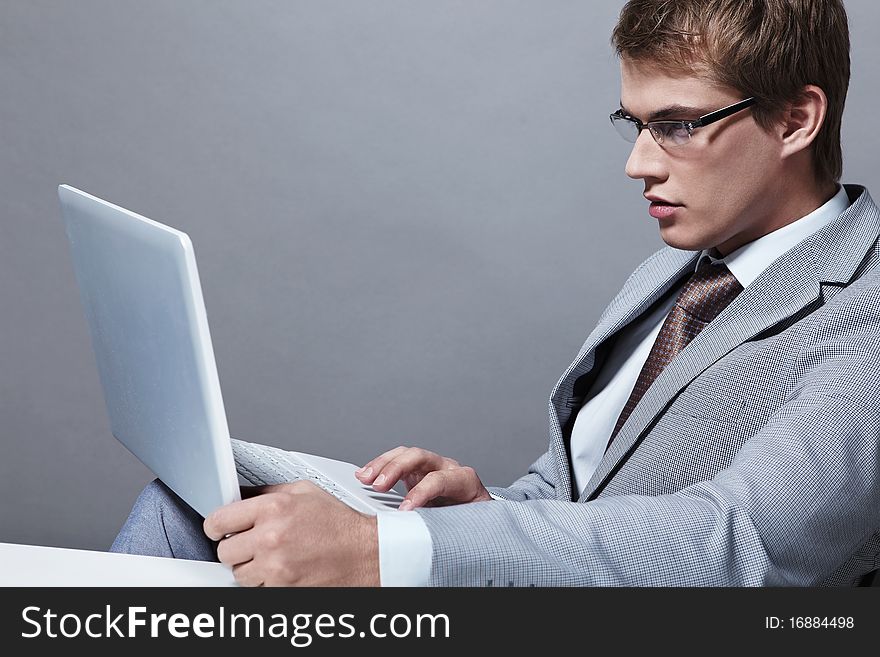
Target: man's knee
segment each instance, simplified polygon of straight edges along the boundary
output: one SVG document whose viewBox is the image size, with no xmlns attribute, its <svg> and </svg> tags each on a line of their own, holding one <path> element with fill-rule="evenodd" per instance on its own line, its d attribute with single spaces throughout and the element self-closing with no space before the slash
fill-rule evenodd
<svg viewBox="0 0 880 657">
<path fill-rule="evenodd" d="M 142 555 L 201 560 L 216 560 L 216 547 L 204 534 L 202 527 L 203 518 L 161 481 L 157 479 L 149 483 L 139 495 L 125 524 L 111 547 L 111 551 Z"/>
<path fill-rule="evenodd" d="M 159 479 L 153 479 L 141 492 L 135 502 L 134 509 L 141 509 L 144 511 L 161 509 L 173 503 L 172 496 L 177 497 L 175 493 L 169 488 Z"/>
</svg>

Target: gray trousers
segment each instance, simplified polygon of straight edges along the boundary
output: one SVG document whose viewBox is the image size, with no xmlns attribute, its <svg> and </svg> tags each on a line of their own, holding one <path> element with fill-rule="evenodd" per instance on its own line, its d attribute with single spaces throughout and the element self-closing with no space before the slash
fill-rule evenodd
<svg viewBox="0 0 880 657">
<path fill-rule="evenodd" d="M 110 548 L 111 552 L 207 561 L 217 561 L 216 544 L 205 535 L 202 529 L 203 518 L 163 483 L 157 479 L 147 485 L 137 499 L 128 518 Z"/>
</svg>

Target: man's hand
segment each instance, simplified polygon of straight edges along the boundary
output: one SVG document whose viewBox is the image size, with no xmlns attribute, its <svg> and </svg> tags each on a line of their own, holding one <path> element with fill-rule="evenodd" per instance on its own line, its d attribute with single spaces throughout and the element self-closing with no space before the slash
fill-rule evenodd
<svg viewBox="0 0 880 657">
<path fill-rule="evenodd" d="M 203 527 L 208 538 L 220 541 L 217 552 L 220 562 L 232 566 L 236 581 L 243 586 L 374 586 L 380 585 L 377 528 L 376 519 L 357 512 L 309 482 L 297 482 L 263 487 L 241 488 L 247 499 L 229 504 L 216 510 L 205 519 Z"/>
<path fill-rule="evenodd" d="M 423 506 L 440 506 L 480 501 L 487 501 L 492 499 L 473 468 L 460 465 L 457 461 L 420 448 L 401 446 L 389 451 L 370 461 L 355 473 L 360 481 L 373 487 L 377 491 L 386 492 L 400 480 L 407 486 L 408 492 L 399 508 L 405 510 Z"/>
</svg>

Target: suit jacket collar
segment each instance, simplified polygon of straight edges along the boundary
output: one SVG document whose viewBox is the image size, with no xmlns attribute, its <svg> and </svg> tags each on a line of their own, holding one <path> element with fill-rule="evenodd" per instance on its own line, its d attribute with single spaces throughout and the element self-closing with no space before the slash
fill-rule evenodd
<svg viewBox="0 0 880 657">
<path fill-rule="evenodd" d="M 653 383 L 622 427 L 590 481 L 581 493 L 581 500 L 590 499 L 601 491 L 601 487 L 628 456 L 644 432 L 678 393 L 698 375 L 730 351 L 780 322 L 821 301 L 823 286 L 848 284 L 880 232 L 880 212 L 864 187 L 845 186 L 853 204 L 835 220 L 804 240 L 774 262 L 750 285 L 745 288 L 667 367 Z M 598 346 L 637 317 L 695 266 L 698 253 L 665 248 L 643 264 L 630 278 L 605 312 L 575 361 L 554 391 L 551 408 L 560 417 L 565 413 L 558 403 L 570 394 L 575 380 L 592 367 Z M 567 454 L 560 440 L 565 469 L 565 479 L 569 482 Z"/>
<path fill-rule="evenodd" d="M 807 240 L 813 253 L 818 278 L 821 283 L 832 283 L 844 285 L 850 282 L 858 266 L 875 240 L 880 232 L 880 210 L 864 187 L 856 185 L 844 185 L 852 203 L 850 207 L 835 220 Z"/>
</svg>

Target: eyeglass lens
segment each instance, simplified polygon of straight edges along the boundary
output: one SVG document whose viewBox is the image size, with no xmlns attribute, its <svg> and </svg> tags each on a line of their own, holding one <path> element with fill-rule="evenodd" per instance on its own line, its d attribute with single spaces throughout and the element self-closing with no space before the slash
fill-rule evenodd
<svg viewBox="0 0 880 657">
<path fill-rule="evenodd" d="M 682 122 L 653 122 L 645 126 L 659 144 L 668 143 L 680 145 L 689 141 L 690 133 Z M 613 116 L 612 121 L 616 130 L 623 138 L 632 143 L 636 142 L 640 132 L 638 124 L 634 121 L 628 118 L 620 116 Z"/>
</svg>

